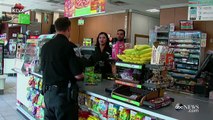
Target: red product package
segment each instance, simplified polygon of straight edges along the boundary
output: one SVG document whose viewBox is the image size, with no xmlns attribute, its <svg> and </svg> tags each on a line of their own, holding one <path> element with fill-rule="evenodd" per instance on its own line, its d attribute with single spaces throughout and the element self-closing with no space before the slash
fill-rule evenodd
<svg viewBox="0 0 213 120">
<path fill-rule="evenodd" d="M 100 100 L 99 103 L 98 107 L 99 105 L 98 109 L 99 107 L 99 111 L 102 117 L 107 118 L 108 116 L 108 107 L 109 103 L 103 100 Z"/>
</svg>

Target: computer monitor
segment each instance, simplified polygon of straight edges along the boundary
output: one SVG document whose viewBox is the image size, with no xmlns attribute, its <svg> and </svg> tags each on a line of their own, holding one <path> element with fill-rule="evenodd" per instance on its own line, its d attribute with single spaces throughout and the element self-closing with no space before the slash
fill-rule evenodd
<svg viewBox="0 0 213 120">
<path fill-rule="evenodd" d="M 81 47 L 80 49 L 82 57 L 83 56 L 87 59 L 89 59 L 92 54 L 94 54 L 95 51 L 95 47 L 93 46 L 89 47 Z"/>
</svg>

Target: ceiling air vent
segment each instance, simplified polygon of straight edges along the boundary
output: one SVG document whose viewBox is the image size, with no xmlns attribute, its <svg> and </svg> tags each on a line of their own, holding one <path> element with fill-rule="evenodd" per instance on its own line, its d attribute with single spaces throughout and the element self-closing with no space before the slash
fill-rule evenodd
<svg viewBox="0 0 213 120">
<path fill-rule="evenodd" d="M 108 0 L 110 4 L 111 4 L 118 6 L 122 6 L 127 5 L 129 4 L 125 2 L 120 0 Z"/>
<path fill-rule="evenodd" d="M 46 1 L 48 2 L 57 4 L 62 2 L 58 0 L 57 0 L 50 0 Z"/>
</svg>

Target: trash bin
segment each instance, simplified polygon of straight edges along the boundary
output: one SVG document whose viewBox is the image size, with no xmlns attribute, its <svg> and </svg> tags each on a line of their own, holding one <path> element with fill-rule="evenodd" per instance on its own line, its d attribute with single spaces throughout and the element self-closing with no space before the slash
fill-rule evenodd
<svg viewBox="0 0 213 120">
<path fill-rule="evenodd" d="M 7 76 L 5 75 L 0 75 L 0 95 L 4 94 L 5 85 L 5 81 Z"/>
</svg>

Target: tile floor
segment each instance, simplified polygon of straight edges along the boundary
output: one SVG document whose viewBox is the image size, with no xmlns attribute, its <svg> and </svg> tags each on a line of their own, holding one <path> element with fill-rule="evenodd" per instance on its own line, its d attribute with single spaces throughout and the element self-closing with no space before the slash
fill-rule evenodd
<svg viewBox="0 0 213 120">
<path fill-rule="evenodd" d="M 16 110 L 16 77 L 8 77 L 5 82 L 5 87 L 4 94 L 2 95 L 0 95 L 0 120 L 25 120 Z"/>
</svg>

